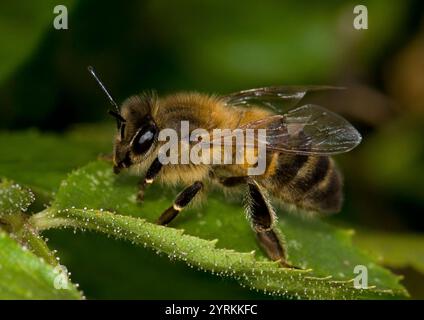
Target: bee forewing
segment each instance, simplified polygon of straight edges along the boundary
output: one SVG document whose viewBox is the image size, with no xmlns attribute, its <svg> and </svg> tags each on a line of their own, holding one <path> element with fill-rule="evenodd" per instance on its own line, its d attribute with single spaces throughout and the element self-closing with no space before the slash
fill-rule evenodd
<svg viewBox="0 0 424 320">
<path fill-rule="evenodd" d="M 292 110 L 284 115 L 275 115 L 262 119 L 253 121 L 242 126 L 239 129 L 243 130 L 246 139 L 242 142 L 247 146 L 259 145 L 257 143 L 264 143 L 268 151 L 273 151 L 309 155 L 313 154 L 320 155 L 330 155 L 347 152 L 353 149 L 361 142 L 362 138 L 359 132 L 346 120 L 342 117 L 322 107 L 315 105 L 305 105 Z M 254 141 L 248 141 L 247 129 L 248 130 L 266 129 L 266 135 L 262 138 L 256 134 L 254 136 Z M 234 143 L 235 140 L 220 138 L 222 139 L 212 140 L 211 143 Z"/>
<path fill-rule="evenodd" d="M 326 90 L 343 89 L 339 87 L 325 86 L 274 86 L 272 87 L 265 87 L 246 90 L 230 94 L 223 97 L 224 100 L 227 105 L 251 107 L 253 106 L 264 107 L 273 110 L 273 111 L 281 114 L 286 112 L 297 105 L 302 98 L 309 92 Z"/>
<path fill-rule="evenodd" d="M 266 133 L 266 142 L 267 149 L 299 154 L 310 154 L 329 155 L 347 152 L 353 149 L 361 142 L 362 138 L 359 132 L 346 120 L 342 117 L 322 107 L 315 105 L 304 105 L 289 112 L 283 116 L 271 117 L 274 121 L 269 121 Z"/>
</svg>

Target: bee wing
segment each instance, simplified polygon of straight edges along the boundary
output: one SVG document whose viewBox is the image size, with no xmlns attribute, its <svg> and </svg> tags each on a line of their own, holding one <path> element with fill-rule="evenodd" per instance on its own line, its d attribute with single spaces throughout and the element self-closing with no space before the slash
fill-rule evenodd
<svg viewBox="0 0 424 320">
<path fill-rule="evenodd" d="M 339 87 L 325 86 L 274 86 L 270 87 L 266 87 L 251 89 L 233 93 L 222 97 L 227 105 L 236 106 L 241 106 L 250 107 L 255 106 L 264 107 L 272 110 L 277 113 L 283 113 L 296 106 L 299 102 L 308 92 L 317 91 L 337 89 L 344 89 Z"/>
<path fill-rule="evenodd" d="M 261 143 L 265 143 L 267 150 L 309 155 L 310 154 L 329 155 L 347 152 L 353 149 L 361 142 L 362 138 L 359 132 L 346 120 L 340 116 L 322 107 L 315 105 L 305 105 L 294 109 L 283 115 L 276 115 L 248 123 L 242 127 L 243 130 L 250 129 L 266 129 L 266 136 L 265 141 L 260 141 L 256 136 L 255 140 Z"/>
</svg>

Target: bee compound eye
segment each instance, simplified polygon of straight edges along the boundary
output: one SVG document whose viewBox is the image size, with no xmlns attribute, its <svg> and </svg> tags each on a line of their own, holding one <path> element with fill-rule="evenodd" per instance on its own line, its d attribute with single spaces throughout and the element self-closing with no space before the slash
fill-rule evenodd
<svg viewBox="0 0 424 320">
<path fill-rule="evenodd" d="M 138 154 L 143 154 L 147 152 L 153 143 L 157 132 L 157 127 L 153 124 L 148 124 L 140 129 L 133 141 L 133 151 Z"/>
</svg>

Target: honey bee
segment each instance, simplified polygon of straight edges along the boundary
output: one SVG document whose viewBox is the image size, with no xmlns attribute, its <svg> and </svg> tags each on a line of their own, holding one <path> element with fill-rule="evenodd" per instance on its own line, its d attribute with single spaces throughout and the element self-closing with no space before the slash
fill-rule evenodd
<svg viewBox="0 0 424 320">
<path fill-rule="evenodd" d="M 305 105 L 296 107 L 307 92 L 332 88 L 323 86 L 289 87 L 269 87 L 247 90 L 223 96 L 217 96 L 198 93 L 179 93 L 160 98 L 154 93 L 135 95 L 124 101 L 121 107 L 117 105 L 90 67 L 89 70 L 106 94 L 116 110 L 108 111 L 117 121 L 118 132 L 115 138 L 113 156 L 114 170 L 117 174 L 124 168 L 140 167 L 144 175 L 139 184 L 138 199 L 143 200 L 145 186 L 157 181 L 167 184 L 183 184 L 187 186 L 177 196 L 173 204 L 158 217 L 157 224 L 168 225 L 209 183 L 216 183 L 225 187 L 245 186 L 247 202 L 247 214 L 260 245 L 269 258 L 280 263 L 282 267 L 292 267 L 287 260 L 287 255 L 280 231 L 275 228 L 276 215 L 269 196 L 302 210 L 314 213 L 338 212 L 342 203 L 342 177 L 333 160 L 329 156 L 349 151 L 360 143 L 361 135 L 352 125 L 340 116 L 317 105 Z M 180 130 L 182 121 L 189 121 L 190 132 L 199 127 L 209 131 L 219 128 L 239 129 L 245 132 L 249 129 L 266 129 L 266 140 L 262 141 L 266 147 L 266 168 L 262 175 L 248 175 L 248 168 L 252 165 L 234 164 L 164 164 L 158 159 L 161 142 L 158 138 L 160 130 L 167 128 Z"/>
</svg>

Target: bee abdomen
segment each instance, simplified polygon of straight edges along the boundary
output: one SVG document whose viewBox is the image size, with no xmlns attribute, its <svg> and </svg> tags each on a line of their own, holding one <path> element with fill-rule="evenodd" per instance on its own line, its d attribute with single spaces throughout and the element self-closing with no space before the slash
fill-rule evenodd
<svg viewBox="0 0 424 320">
<path fill-rule="evenodd" d="M 301 207 L 310 210 L 316 210 L 322 212 L 336 212 L 340 211 L 342 203 L 342 181 L 340 173 L 334 164 L 333 159 L 326 157 L 328 163 L 328 167 L 326 175 L 322 176 L 320 180 L 315 182 L 314 186 L 309 189 L 299 203 Z"/>
<path fill-rule="evenodd" d="M 280 187 L 284 187 L 289 184 L 293 181 L 300 170 L 304 167 L 308 160 L 308 156 L 304 155 L 296 155 L 290 156 L 285 155 L 281 155 L 276 159 L 277 163 L 275 166 L 275 170 L 272 174 L 272 179 L 276 184 L 276 185 Z"/>
<path fill-rule="evenodd" d="M 284 201 L 303 209 L 324 212 L 334 212 L 339 211 L 342 202 L 341 187 L 341 177 L 331 158 L 324 156 L 286 155 L 280 155 L 276 160 L 275 169 L 268 180 L 271 184 L 272 193 L 277 197 Z"/>
<path fill-rule="evenodd" d="M 312 189 L 322 181 L 327 175 L 331 169 L 330 166 L 330 159 L 327 157 L 320 156 L 322 157 L 308 157 L 308 160 L 302 170 L 298 170 L 298 174 L 291 184 L 292 188 L 299 194 L 304 195 Z"/>
</svg>

